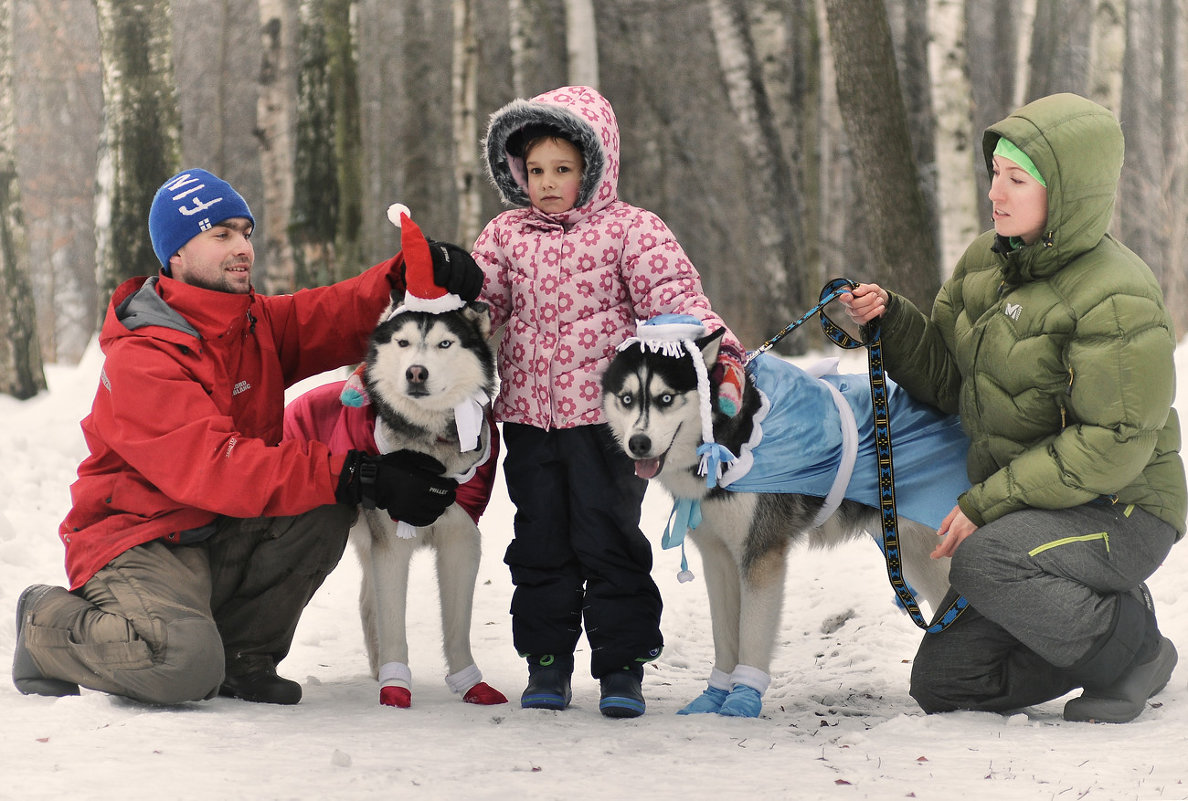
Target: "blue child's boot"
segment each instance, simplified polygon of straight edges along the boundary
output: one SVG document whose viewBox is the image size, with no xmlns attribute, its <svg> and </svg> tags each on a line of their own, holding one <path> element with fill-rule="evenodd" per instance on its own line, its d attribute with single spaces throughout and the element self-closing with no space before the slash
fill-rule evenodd
<svg viewBox="0 0 1188 801">
<path fill-rule="evenodd" d="M 565 710 L 571 701 L 571 680 L 573 669 L 572 655 L 567 658 L 558 658 L 553 655 L 528 655 L 529 677 L 528 683 L 521 697 L 521 707 L 527 709 Z"/>
<path fill-rule="evenodd" d="M 642 691 L 643 668 L 639 664 L 611 672 L 600 679 L 601 688 L 600 711 L 604 716 L 614 718 L 632 718 L 642 716 L 645 711 L 645 703 Z"/>
</svg>

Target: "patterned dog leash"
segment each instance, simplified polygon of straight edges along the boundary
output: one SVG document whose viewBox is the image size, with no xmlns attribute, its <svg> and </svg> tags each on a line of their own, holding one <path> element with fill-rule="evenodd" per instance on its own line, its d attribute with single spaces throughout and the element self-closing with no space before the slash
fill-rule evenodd
<svg viewBox="0 0 1188 801">
<path fill-rule="evenodd" d="M 748 355 L 747 363 L 768 350 L 791 332 L 818 313 L 823 331 L 828 338 L 843 349 L 867 348 L 874 423 L 875 441 L 878 458 L 880 507 L 885 561 L 889 580 L 901 604 L 917 626 L 930 634 L 940 632 L 952 624 L 969 604 L 961 595 L 945 610 L 936 623 L 930 626 L 924 617 L 903 575 L 895 494 L 887 386 L 883 363 L 880 326 L 875 322 L 862 326 L 861 332 L 867 341 L 855 340 L 825 314 L 823 308 L 843 294 L 857 287 L 857 283 L 845 278 L 831 280 L 822 290 L 818 304 Z"/>
</svg>

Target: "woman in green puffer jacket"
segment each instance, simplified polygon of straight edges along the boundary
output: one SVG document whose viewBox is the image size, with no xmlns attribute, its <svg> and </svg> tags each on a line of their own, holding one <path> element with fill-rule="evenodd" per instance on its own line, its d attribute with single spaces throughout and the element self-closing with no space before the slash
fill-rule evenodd
<svg viewBox="0 0 1188 801">
<path fill-rule="evenodd" d="M 1144 261 L 1108 233 L 1124 151 L 1122 131 L 1112 112 L 1075 94 L 1054 94 L 1026 105 L 984 132 L 983 150 L 991 178 L 994 229 L 975 239 L 939 292 L 930 318 L 902 297 L 873 284 L 863 284 L 841 300 L 860 324 L 880 316 L 887 372 L 912 395 L 960 416 L 971 441 L 966 468 L 971 483 L 942 525 L 934 558 L 951 557 L 952 598 L 963 594 L 971 605 L 948 629 L 924 637 L 913 667 L 911 693 L 927 713 L 959 709 L 1007 711 L 1059 697 L 1080 686 L 1085 691 L 1063 707 L 1066 721 L 1132 721 L 1166 684 L 1177 661 L 1176 647 L 1159 632 L 1145 582 L 1184 532 L 1188 503 L 1174 395 L 1174 331 L 1157 281 Z"/>
</svg>

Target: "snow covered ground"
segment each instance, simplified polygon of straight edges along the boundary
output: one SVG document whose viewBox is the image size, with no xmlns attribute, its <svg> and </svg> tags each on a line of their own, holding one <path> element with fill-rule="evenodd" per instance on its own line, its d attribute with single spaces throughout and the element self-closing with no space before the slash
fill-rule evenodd
<svg viewBox="0 0 1188 801">
<path fill-rule="evenodd" d="M 511 508 L 500 481 L 482 524 L 485 541 L 473 624 L 474 652 L 487 681 L 514 700 L 509 706 L 479 707 L 462 703 L 444 684 L 433 564 L 423 552 L 413 567 L 411 639 L 414 698 L 411 710 L 382 707 L 367 667 L 356 607 L 359 569 L 352 549 L 308 608 L 281 673 L 304 683 L 304 700 L 292 708 L 224 700 L 153 708 L 94 692 L 61 699 L 21 696 L 7 680 L 0 681 L 0 799 L 225 799 L 366 799 L 384 797 L 439 799 L 702 799 L 715 798 L 858 799 L 1188 799 L 1188 666 L 1180 665 L 1167 688 L 1135 723 L 1119 726 L 1064 723 L 1059 700 L 1011 716 L 971 713 L 923 716 L 907 693 L 910 664 L 920 633 L 895 606 L 877 547 L 859 542 L 831 552 L 800 550 L 793 553 L 780 643 L 761 719 L 748 720 L 674 714 L 703 688 L 713 654 L 703 580 L 678 584 L 679 553 L 658 549 L 669 502 L 660 490 L 648 492 L 644 526 L 656 549 L 656 576 L 665 598 L 666 650 L 646 672 L 647 715 L 633 720 L 607 720 L 598 713 L 598 685 L 578 666 L 571 709 L 559 713 L 518 708 L 526 670 L 512 648 L 508 610 L 512 585 L 500 557 L 511 535 Z M 100 361 L 94 349 L 78 368 L 49 367 L 50 391 L 24 403 L 0 396 L 0 661 L 12 653 L 16 596 L 28 583 L 63 582 L 62 553 L 55 529 L 68 508 L 68 486 L 85 451 L 78 423 L 90 407 Z M 1164 633 L 1188 650 L 1188 546 L 1179 545 L 1150 583 Z M 1177 356 L 1180 416 L 1188 409 L 1188 348 Z M 860 373 L 865 365 L 846 357 L 842 370 Z M 701 572 L 695 549 L 689 548 L 690 567 Z"/>
</svg>

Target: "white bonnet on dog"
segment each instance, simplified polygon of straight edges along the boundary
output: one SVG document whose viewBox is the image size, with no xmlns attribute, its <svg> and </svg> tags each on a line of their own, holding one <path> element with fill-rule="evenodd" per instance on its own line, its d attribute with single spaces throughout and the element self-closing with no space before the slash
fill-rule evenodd
<svg viewBox="0 0 1188 801">
<path fill-rule="evenodd" d="M 647 320 L 637 321 L 636 336 L 628 338 L 619 347 L 619 351 L 636 344 L 646 350 L 672 357 L 690 356 L 697 376 L 702 435 L 702 445 L 697 449 L 700 456 L 699 474 L 706 476 L 708 487 L 715 487 L 723 472 L 723 465 L 735 461 L 735 456 L 725 447 L 715 442 L 713 431 L 709 380 L 707 368 L 695 340 L 706 335 L 707 330 L 703 323 L 694 316 L 685 314 L 661 314 Z"/>
</svg>

